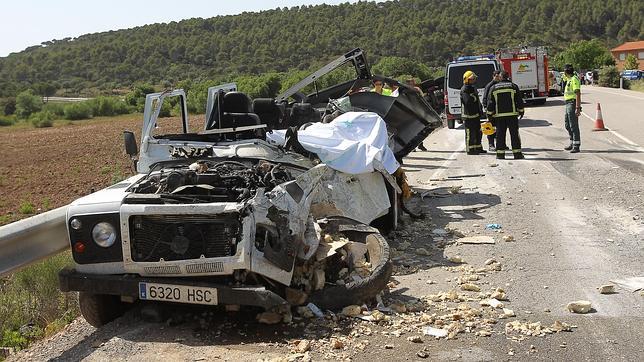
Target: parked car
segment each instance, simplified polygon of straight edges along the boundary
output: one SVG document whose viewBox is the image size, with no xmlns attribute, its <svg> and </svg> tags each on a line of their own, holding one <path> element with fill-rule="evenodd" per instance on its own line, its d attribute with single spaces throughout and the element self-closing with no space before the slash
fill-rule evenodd
<svg viewBox="0 0 644 362">
<path fill-rule="evenodd" d="M 636 70 L 624 70 L 621 74 L 622 78 L 629 80 L 638 80 L 643 78 L 644 76 L 644 71 Z"/>
</svg>

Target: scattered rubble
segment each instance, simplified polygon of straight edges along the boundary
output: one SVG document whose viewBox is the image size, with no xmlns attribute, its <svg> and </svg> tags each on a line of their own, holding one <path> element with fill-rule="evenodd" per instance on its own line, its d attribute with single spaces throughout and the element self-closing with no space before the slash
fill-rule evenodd
<svg viewBox="0 0 644 362">
<path fill-rule="evenodd" d="M 598 288 L 600 294 L 611 294 L 615 293 L 615 289 L 614 285 L 603 285 Z"/>
<path fill-rule="evenodd" d="M 407 340 L 413 343 L 423 343 L 422 337 L 417 335 L 415 335 L 407 338 Z"/>
<path fill-rule="evenodd" d="M 591 311 L 592 307 L 591 302 L 589 301 L 584 300 L 580 300 L 578 301 L 570 302 L 567 306 L 567 310 L 571 312 L 581 314 L 585 314 Z"/>
<path fill-rule="evenodd" d="M 448 330 L 436 328 L 429 326 L 427 326 L 423 328 L 423 334 L 426 335 L 436 337 L 437 339 L 445 337 L 447 337 L 449 333 Z"/>
<path fill-rule="evenodd" d="M 503 241 L 507 242 L 511 242 L 515 241 L 515 238 L 511 235 L 506 235 L 502 237 Z"/>
<path fill-rule="evenodd" d="M 462 237 L 456 241 L 458 242 L 456 243 L 463 244 L 495 244 L 495 239 L 489 236 L 471 236 L 469 237 Z M 505 241 L 505 236 L 504 239 Z"/>
<path fill-rule="evenodd" d="M 281 322 L 282 320 L 282 315 L 274 312 L 264 312 L 257 315 L 257 319 L 259 323 L 268 324 L 276 324 Z"/>
</svg>

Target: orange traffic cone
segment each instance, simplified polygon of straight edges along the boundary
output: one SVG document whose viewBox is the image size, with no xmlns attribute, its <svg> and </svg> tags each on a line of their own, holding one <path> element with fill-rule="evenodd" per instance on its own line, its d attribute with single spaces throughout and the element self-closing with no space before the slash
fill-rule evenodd
<svg viewBox="0 0 644 362">
<path fill-rule="evenodd" d="M 592 131 L 605 131 L 609 130 L 604 126 L 603 120 L 600 103 L 597 103 L 597 113 L 595 123 L 595 125 Z"/>
</svg>

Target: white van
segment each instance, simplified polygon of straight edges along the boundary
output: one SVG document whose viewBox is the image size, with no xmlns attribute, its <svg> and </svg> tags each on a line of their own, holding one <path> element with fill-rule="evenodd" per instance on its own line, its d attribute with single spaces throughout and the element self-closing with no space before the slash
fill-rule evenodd
<svg viewBox="0 0 644 362">
<path fill-rule="evenodd" d="M 485 55 L 483 56 L 465 56 L 457 58 L 457 60 L 450 62 L 446 65 L 444 95 L 445 95 L 445 110 L 448 128 L 453 129 L 457 120 L 461 124 L 461 110 L 460 91 L 463 84 L 463 74 L 470 69 L 478 76 L 476 86 L 478 89 L 479 96 L 482 101 L 485 86 L 492 80 L 494 71 L 501 69 L 501 65 L 497 59 L 492 55 Z"/>
</svg>

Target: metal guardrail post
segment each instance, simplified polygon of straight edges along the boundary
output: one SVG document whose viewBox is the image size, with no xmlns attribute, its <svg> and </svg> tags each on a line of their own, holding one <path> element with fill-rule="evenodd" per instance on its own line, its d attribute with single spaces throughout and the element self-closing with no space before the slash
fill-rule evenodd
<svg viewBox="0 0 644 362">
<path fill-rule="evenodd" d="M 66 216 L 67 206 L 55 209 L 0 227 L 0 276 L 12 273 L 18 269 L 67 249 L 69 245 L 66 223 Z"/>
</svg>

